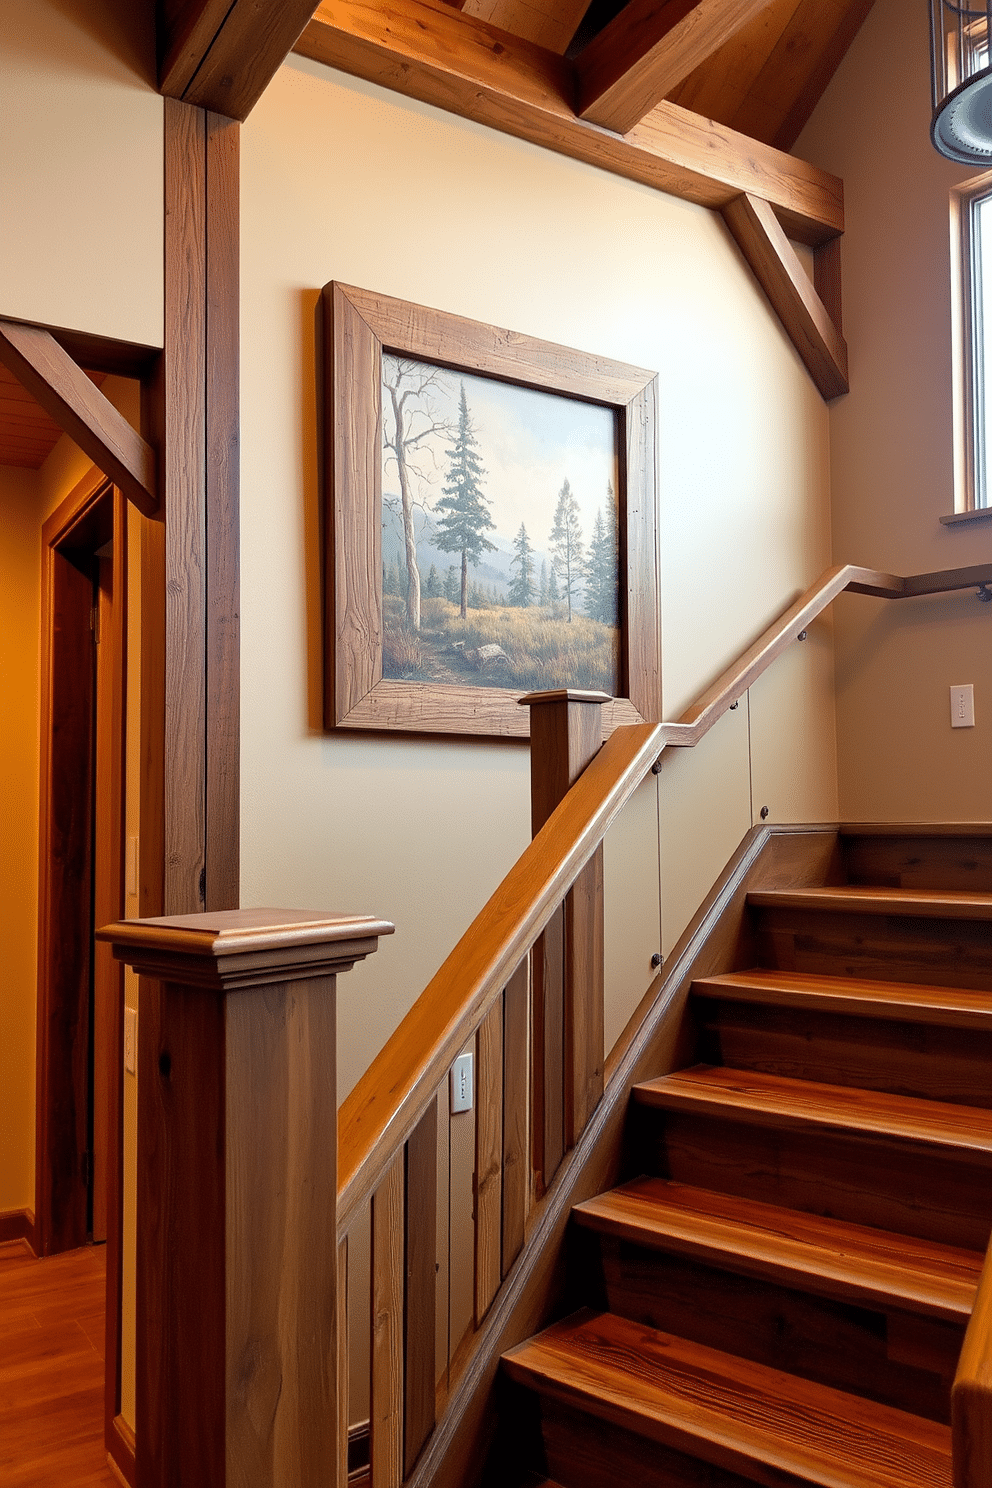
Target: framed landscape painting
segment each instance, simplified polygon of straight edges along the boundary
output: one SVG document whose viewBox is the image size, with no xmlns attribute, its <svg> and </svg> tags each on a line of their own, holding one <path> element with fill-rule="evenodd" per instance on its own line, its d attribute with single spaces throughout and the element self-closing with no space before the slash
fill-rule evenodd
<svg viewBox="0 0 992 1488">
<path fill-rule="evenodd" d="M 326 618 L 325 724 L 332 728 L 527 737 L 530 715 L 517 702 L 526 692 L 568 688 L 606 692 L 605 727 L 660 717 L 660 640 L 655 469 L 655 374 L 497 328 L 333 282 L 325 287 Z"/>
</svg>

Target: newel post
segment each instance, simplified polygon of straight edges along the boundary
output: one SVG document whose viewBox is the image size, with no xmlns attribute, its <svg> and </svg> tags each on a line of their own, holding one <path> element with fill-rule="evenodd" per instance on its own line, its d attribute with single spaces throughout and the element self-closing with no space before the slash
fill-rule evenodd
<svg viewBox="0 0 992 1488">
<path fill-rule="evenodd" d="M 533 1021 L 535 1167 L 548 1187 L 565 1151 L 574 1145 L 603 1094 L 604 961 L 603 846 L 599 847 L 535 947 Z M 528 694 L 519 701 L 530 708 L 532 832 L 537 833 L 598 751 L 603 743 L 602 705 L 611 701 L 606 693 L 570 689 Z"/>
<path fill-rule="evenodd" d="M 320 1488 L 333 1480 L 336 1458 L 336 1169 L 335 976 L 372 952 L 392 924 L 367 917 L 337 917 L 278 910 L 242 910 L 115 923 L 97 933 L 141 976 L 138 1076 L 136 1473 L 138 1488 Z"/>
</svg>

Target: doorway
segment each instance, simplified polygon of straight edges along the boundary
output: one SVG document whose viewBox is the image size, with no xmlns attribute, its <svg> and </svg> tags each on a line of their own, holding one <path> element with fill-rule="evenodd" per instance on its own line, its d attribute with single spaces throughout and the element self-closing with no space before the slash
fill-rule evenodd
<svg viewBox="0 0 992 1488">
<path fill-rule="evenodd" d="M 119 1255 L 123 969 L 94 941 L 93 929 L 124 914 L 124 720 L 126 605 L 126 510 L 122 494 L 95 469 L 50 516 L 42 530 L 42 655 L 36 1225 L 36 1253 L 50 1255 L 96 1241 L 108 1241 L 108 1273 Z"/>
</svg>

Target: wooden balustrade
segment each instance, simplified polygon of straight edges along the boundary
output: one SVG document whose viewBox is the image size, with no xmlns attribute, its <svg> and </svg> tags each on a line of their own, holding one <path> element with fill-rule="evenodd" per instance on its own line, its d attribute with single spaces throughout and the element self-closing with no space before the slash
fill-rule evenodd
<svg viewBox="0 0 992 1488">
<path fill-rule="evenodd" d="M 323 1488 L 336 1453 L 337 1413 L 335 1183 L 335 976 L 369 954 L 394 926 L 376 919 L 255 910 L 115 922 L 97 935 L 140 974 L 138 1150 L 136 1472 L 139 1488 Z"/>
</svg>

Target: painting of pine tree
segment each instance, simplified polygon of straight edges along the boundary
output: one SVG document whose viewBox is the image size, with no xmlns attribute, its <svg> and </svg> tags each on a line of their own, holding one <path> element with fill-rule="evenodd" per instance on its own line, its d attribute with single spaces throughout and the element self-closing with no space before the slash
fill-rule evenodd
<svg viewBox="0 0 992 1488">
<path fill-rule="evenodd" d="M 520 692 L 570 686 L 619 693 L 619 615 L 620 533 L 616 499 L 618 463 L 615 413 L 608 407 L 386 354 L 382 358 L 382 597 L 384 678 L 497 688 Z"/>
</svg>

